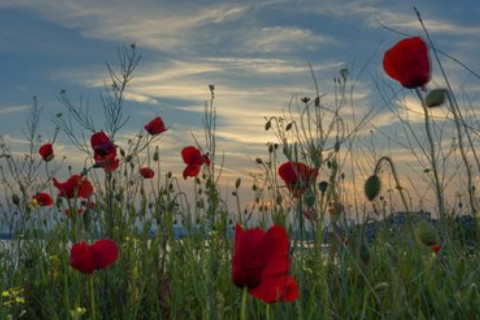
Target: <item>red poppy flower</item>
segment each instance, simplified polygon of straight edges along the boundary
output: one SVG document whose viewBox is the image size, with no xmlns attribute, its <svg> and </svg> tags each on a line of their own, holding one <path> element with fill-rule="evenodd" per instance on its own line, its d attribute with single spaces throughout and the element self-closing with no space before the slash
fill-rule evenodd
<svg viewBox="0 0 480 320">
<path fill-rule="evenodd" d="M 258 228 L 243 231 L 241 226 L 237 224 L 235 228 L 235 239 L 233 251 L 232 266 L 232 280 L 235 285 L 239 287 L 247 287 L 250 294 L 263 301 L 269 303 L 281 301 L 285 302 L 292 301 L 298 298 L 298 286 L 294 278 L 290 276 L 289 240 L 287 232 L 283 227 L 276 225 L 273 226 L 266 232 Z"/>
<path fill-rule="evenodd" d="M 92 148 L 94 152 L 95 167 L 100 167 L 104 169 L 106 173 L 110 173 L 112 171 L 117 169 L 119 165 L 119 160 L 115 157 L 117 157 L 117 147 L 105 132 L 101 131 L 92 135 L 90 140 Z"/>
<path fill-rule="evenodd" d="M 438 253 L 441 249 L 441 245 L 439 244 L 432 244 L 434 245 L 430 245 L 429 248 L 434 252 L 437 254 L 438 254 Z"/>
<path fill-rule="evenodd" d="M 48 162 L 52 160 L 54 157 L 53 148 L 51 143 L 46 143 L 40 147 L 38 151 L 44 161 Z"/>
<path fill-rule="evenodd" d="M 34 201 L 35 199 L 37 203 L 39 206 L 49 206 L 53 204 L 53 201 L 50 195 L 47 193 L 39 192 L 41 193 L 38 193 L 34 196 L 33 197 Z"/>
<path fill-rule="evenodd" d="M 390 77 L 399 82 L 406 88 L 413 88 L 424 87 L 429 81 L 431 77 L 431 65 L 428 52 L 428 47 L 421 37 L 417 37 L 403 39 L 384 53 L 383 66 L 385 71 Z"/>
<path fill-rule="evenodd" d="M 107 174 L 117 169 L 119 165 L 119 160 L 117 157 L 116 149 L 115 151 L 111 153 L 106 155 L 107 156 L 94 155 L 95 165 L 95 167 L 103 168 Z"/>
<path fill-rule="evenodd" d="M 119 248 L 114 241 L 106 239 L 102 239 L 95 242 L 94 244 L 90 245 L 85 242 L 81 242 L 73 245 L 71 249 L 70 258 L 70 265 L 81 272 L 87 274 L 91 274 L 93 271 L 106 268 L 113 264 L 117 260 Z"/>
<path fill-rule="evenodd" d="M 184 148 L 181 152 L 184 163 L 187 164 L 186 168 L 184 169 L 183 174 L 184 180 L 188 177 L 195 177 L 200 173 L 200 168 L 203 164 L 210 165 L 210 160 L 206 154 L 202 155 L 200 150 L 193 146 L 189 146 Z"/>
<path fill-rule="evenodd" d="M 305 192 L 308 185 L 313 182 L 318 174 L 317 170 L 311 168 L 305 164 L 300 162 L 287 162 L 280 165 L 278 171 L 279 175 L 284 181 L 288 189 L 292 192 L 294 197 L 298 197 L 301 194 Z"/>
<path fill-rule="evenodd" d="M 148 167 L 144 167 L 139 170 L 140 175 L 145 179 L 149 179 L 153 178 L 155 174 L 154 170 Z"/>
<path fill-rule="evenodd" d="M 150 134 L 153 135 L 157 135 L 162 133 L 166 131 L 167 130 L 161 117 L 156 117 L 144 126 L 145 130 Z"/>
<path fill-rule="evenodd" d="M 93 187 L 87 178 L 79 175 L 72 175 L 68 180 L 62 183 L 55 178 L 52 179 L 54 185 L 59 191 L 58 197 L 70 198 L 68 199 L 77 197 L 82 198 L 86 198 L 90 197 L 93 193 Z"/>
</svg>

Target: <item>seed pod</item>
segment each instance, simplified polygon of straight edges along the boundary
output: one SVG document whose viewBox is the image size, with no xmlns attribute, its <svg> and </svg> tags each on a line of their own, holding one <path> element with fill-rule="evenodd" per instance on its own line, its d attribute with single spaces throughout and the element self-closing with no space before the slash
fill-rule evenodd
<svg viewBox="0 0 480 320">
<path fill-rule="evenodd" d="M 364 191 L 366 196 L 369 201 L 373 201 L 378 195 L 380 193 L 381 187 L 381 182 L 378 176 L 376 175 L 371 175 L 366 181 L 364 187 Z"/>
<path fill-rule="evenodd" d="M 414 231 L 415 237 L 417 241 L 425 245 L 430 247 L 434 245 L 438 245 L 440 242 L 438 234 L 435 228 L 429 223 L 425 221 L 421 221 L 416 227 Z"/>
<path fill-rule="evenodd" d="M 447 92 L 445 89 L 432 89 L 427 95 L 425 99 L 425 102 L 428 107 L 431 108 L 437 107 L 443 104 L 445 101 L 446 96 Z"/>
<path fill-rule="evenodd" d="M 289 122 L 285 128 L 285 131 L 289 131 L 292 127 L 293 126 L 293 122 L 290 122 L 290 124 Z"/>
</svg>

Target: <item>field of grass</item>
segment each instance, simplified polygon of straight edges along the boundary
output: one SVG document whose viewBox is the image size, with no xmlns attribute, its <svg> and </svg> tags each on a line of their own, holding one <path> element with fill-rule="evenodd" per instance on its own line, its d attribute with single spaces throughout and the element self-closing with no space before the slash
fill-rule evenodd
<svg viewBox="0 0 480 320">
<path fill-rule="evenodd" d="M 139 60 L 135 44 L 120 52 L 120 72 L 109 68 L 111 85 L 102 93 L 107 127 L 95 131 L 89 112 L 75 105 L 64 91 L 58 96 L 65 108 L 65 114 L 58 114 L 54 121 L 58 129 L 51 141 L 39 141 L 37 124 L 42 110 L 34 100 L 26 132 L 30 142 L 30 153 L 20 158 L 4 142 L 0 146 L 0 178 L 2 183 L 1 226 L 14 237 L 0 246 L 0 319 L 377 319 L 475 319 L 480 317 L 480 258 L 474 171 L 480 169 L 472 134 L 478 130 L 465 122 L 454 93 L 449 86 L 427 89 L 436 52 L 427 38 L 409 38 L 399 46 L 392 47 L 384 65 L 386 73 L 395 80 L 395 91 L 413 95 L 424 112 L 424 133 L 421 139 L 422 151 L 414 155 L 427 166 L 435 219 L 428 219 L 414 210 L 407 186 L 401 185 L 394 157 L 381 156 L 374 159 L 367 174 L 356 199 L 349 196 L 344 170 L 347 162 L 356 170 L 353 142 L 368 119 L 368 115 L 348 124 L 341 114 L 348 105 L 348 70 L 342 69 L 335 81 L 337 104 L 332 107 L 324 104 L 320 95 L 301 98 L 286 116 L 266 118 L 265 130 L 277 137 L 277 142 L 269 144 L 267 156 L 255 161 L 266 173 L 253 184 L 253 206 L 243 209 L 239 191 L 247 186 L 240 178 L 235 182 L 233 196 L 238 202 L 236 208 L 229 208 L 222 197 L 220 187 L 221 163 L 215 139 L 216 111 L 213 85 L 209 86 L 211 98 L 205 105 L 205 136 L 192 139 L 192 145 L 179 147 L 185 166 L 182 177 L 161 170 L 161 150 L 154 146 L 160 137 L 170 133 L 160 117 L 151 120 L 127 146 L 118 146 L 113 142 L 124 126 L 124 95 Z M 455 153 L 459 175 L 453 176 L 463 188 L 465 202 L 448 201 L 443 170 L 450 154 L 438 152 L 442 145 L 438 138 L 447 121 L 458 143 Z M 65 135 L 85 156 L 85 167 L 78 172 L 66 165 L 54 148 L 57 133 Z M 431 116 L 432 108 L 449 108 L 451 117 L 439 120 Z M 183 223 L 187 236 L 180 240 L 174 238 L 175 223 Z M 404 211 L 404 222 L 393 225 L 387 218 L 397 211 Z M 75 134 L 74 125 L 89 133 L 87 143 Z M 471 218 L 467 224 L 457 214 L 459 205 Z M 390 191 L 387 195 L 384 171 L 390 172 Z M 179 178 L 190 182 L 190 190 L 181 190 Z M 67 181 L 56 178 L 63 169 L 70 177 Z M 375 224 L 375 236 L 367 235 L 366 228 Z M 400 119 L 406 131 L 411 128 L 408 119 Z M 401 53 L 403 45 L 409 48 L 408 54 Z"/>
</svg>

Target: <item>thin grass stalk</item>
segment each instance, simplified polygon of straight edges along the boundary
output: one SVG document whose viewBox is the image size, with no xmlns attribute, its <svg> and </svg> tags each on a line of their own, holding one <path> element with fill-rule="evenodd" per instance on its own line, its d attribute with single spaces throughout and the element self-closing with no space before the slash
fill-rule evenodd
<svg viewBox="0 0 480 320">
<path fill-rule="evenodd" d="M 430 156 L 428 160 L 432 166 L 432 170 L 434 177 L 434 187 L 436 196 L 440 219 L 445 222 L 445 210 L 443 193 L 443 189 L 440 180 L 438 171 L 437 162 L 435 143 L 433 138 L 429 113 L 428 107 L 426 106 L 419 88 L 415 88 L 415 92 L 422 106 L 424 113 L 425 127 L 430 149 Z"/>
</svg>

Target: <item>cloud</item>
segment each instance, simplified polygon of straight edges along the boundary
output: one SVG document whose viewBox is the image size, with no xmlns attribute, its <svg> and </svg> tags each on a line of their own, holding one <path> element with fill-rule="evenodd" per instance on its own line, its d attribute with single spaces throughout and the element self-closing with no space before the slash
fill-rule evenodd
<svg viewBox="0 0 480 320">
<path fill-rule="evenodd" d="M 247 52 L 276 53 L 282 53 L 296 51 L 300 48 L 304 50 L 312 50 L 318 46 L 316 45 L 327 43 L 331 44 L 335 43 L 333 38 L 316 34 L 310 30 L 297 27 L 283 26 L 276 26 L 272 27 L 265 27 L 253 31 L 256 35 L 249 35 L 244 41 L 240 50 Z"/>
<path fill-rule="evenodd" d="M 0 115 L 5 115 L 15 113 L 23 112 L 29 109 L 30 107 L 27 105 L 21 105 L 17 106 L 10 106 L 0 107 Z"/>
</svg>

